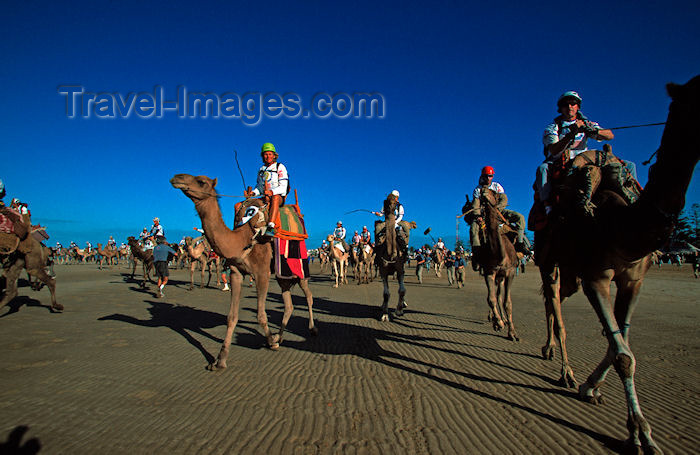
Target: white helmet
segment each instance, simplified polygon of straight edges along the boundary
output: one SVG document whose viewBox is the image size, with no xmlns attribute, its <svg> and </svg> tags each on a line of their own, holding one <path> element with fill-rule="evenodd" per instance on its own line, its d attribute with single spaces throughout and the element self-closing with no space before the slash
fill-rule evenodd
<svg viewBox="0 0 700 455">
<path fill-rule="evenodd" d="M 392 190 L 391 194 L 397 197 L 398 199 L 399 195 L 400 195 L 398 190 L 394 189 L 395 190 Z"/>
</svg>

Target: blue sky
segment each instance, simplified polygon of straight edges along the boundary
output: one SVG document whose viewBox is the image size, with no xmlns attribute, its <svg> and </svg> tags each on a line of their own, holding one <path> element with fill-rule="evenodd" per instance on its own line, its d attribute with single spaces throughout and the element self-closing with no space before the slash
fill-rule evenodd
<svg viewBox="0 0 700 455">
<path fill-rule="evenodd" d="M 5 1 L 0 8 L 0 47 L 5 63 L 0 69 L 3 94 L 0 115 L 2 173 L 8 195 L 29 202 L 34 221 L 47 225 L 51 240 L 102 243 L 112 234 L 120 242 L 160 217 L 169 240 L 178 240 L 200 223 L 191 202 L 167 182 L 176 172 L 217 177 L 221 194 L 242 194 L 242 183 L 232 153 L 237 150 L 247 184 L 253 184 L 263 142 L 274 143 L 297 191 L 314 247 L 340 218 L 351 232 L 375 221 L 368 213 L 343 214 L 354 209 L 378 209 L 387 193 L 399 188 L 407 217 L 419 225 L 411 243 L 417 245 L 429 240 L 421 234 L 425 228 L 454 242 L 455 216 L 476 184 L 481 167 L 492 164 L 510 199 L 510 207 L 526 215 L 531 205 L 534 171 L 542 159 L 541 131 L 556 115 L 556 99 L 564 90 L 577 90 L 583 97 L 582 111 L 605 128 L 665 121 L 669 102 L 664 87 L 668 81 L 683 83 L 700 72 L 700 4 L 694 2 L 527 3 L 502 1 L 494 6 L 464 2 L 357 2 L 340 6 L 325 2 L 268 2 L 252 7 L 249 2 L 73 2 L 71 6 L 49 1 Z M 179 118 L 173 111 L 160 118 L 67 118 L 65 97 L 57 92 L 62 85 L 79 85 L 89 92 L 152 92 L 155 86 L 163 86 L 167 98 L 174 99 L 179 85 L 200 93 L 297 93 L 306 108 L 315 93 L 375 92 L 384 95 L 385 118 L 265 118 L 255 127 L 231 118 Z M 640 164 L 659 146 L 662 127 L 620 130 L 611 144 L 615 153 L 637 163 L 642 185 L 648 169 Z M 220 199 L 225 221 L 232 223 L 234 198 Z M 688 205 L 700 201 L 700 186 L 695 178 L 688 193 Z M 469 235 L 462 222 L 459 236 Z"/>
</svg>

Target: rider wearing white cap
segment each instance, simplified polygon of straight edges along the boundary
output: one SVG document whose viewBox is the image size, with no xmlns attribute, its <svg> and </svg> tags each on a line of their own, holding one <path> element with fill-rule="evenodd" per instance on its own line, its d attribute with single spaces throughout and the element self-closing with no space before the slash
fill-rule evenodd
<svg viewBox="0 0 700 455">
<path fill-rule="evenodd" d="M 150 236 L 156 238 L 160 236 L 165 237 L 164 232 L 164 227 L 161 225 L 158 217 L 153 218 L 153 224 L 150 231 Z"/>
<path fill-rule="evenodd" d="M 407 251 L 408 245 L 408 239 L 407 234 L 410 230 L 407 228 L 402 226 L 404 215 L 404 208 L 402 204 L 398 202 L 400 194 L 398 190 L 394 189 L 389 195 L 387 199 L 393 197 L 396 199 L 396 204 L 394 209 L 397 237 L 401 249 Z M 379 243 L 381 239 L 380 238 L 379 233 L 383 231 L 386 221 L 386 213 L 384 213 L 384 207 L 381 211 L 373 212 L 372 213 L 379 217 L 384 216 L 385 220 L 384 222 L 375 221 L 375 240 Z"/>
<path fill-rule="evenodd" d="M 587 150 L 587 141 L 589 137 L 598 140 L 610 140 L 615 137 L 611 130 L 601 128 L 598 123 L 590 121 L 580 111 L 582 99 L 576 91 L 566 91 L 559 97 L 557 104 L 559 115 L 554 121 L 545 128 L 543 138 L 545 161 L 538 167 L 535 184 L 540 199 L 544 204 L 548 214 L 551 209 L 551 203 L 549 199 L 551 191 L 550 180 L 548 174 L 549 164 L 562 159 L 566 161 Z"/>
</svg>

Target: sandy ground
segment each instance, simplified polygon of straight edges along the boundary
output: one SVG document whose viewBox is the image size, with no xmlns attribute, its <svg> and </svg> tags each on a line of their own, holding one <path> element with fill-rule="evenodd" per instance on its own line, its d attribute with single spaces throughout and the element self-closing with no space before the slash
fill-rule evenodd
<svg viewBox="0 0 700 455">
<path fill-rule="evenodd" d="M 318 338 L 308 337 L 306 303 L 297 287 L 294 298 L 296 308 L 280 351 L 267 350 L 257 324 L 253 289 L 244 287 L 240 322 L 235 332 L 227 370 L 212 373 L 204 369 L 217 353 L 224 334 L 229 295 L 213 287 L 187 292 L 188 271 L 172 271 L 165 299 L 154 299 L 155 284 L 146 292 L 127 277 L 126 267 L 98 271 L 95 265 L 57 266 L 57 296 L 66 309 L 62 314 L 50 312 L 48 289 L 36 292 L 22 286 L 18 299 L 0 311 L 0 445 L 19 437 L 26 448 L 40 447 L 40 453 L 318 454 L 618 453 L 626 436 L 624 399 L 619 378 L 612 373 L 603 387 L 607 400 L 601 407 L 582 403 L 573 390 L 558 386 L 559 357 L 547 362 L 539 357 L 545 336 L 544 310 L 539 293 L 539 275 L 533 266 L 516 279 L 513 298 L 515 324 L 522 341 L 509 342 L 486 322 L 485 286 L 481 278 L 469 270 L 465 289 L 456 290 L 430 272 L 421 286 L 408 270 L 408 312 L 390 324 L 378 321 L 382 283 L 335 288 L 317 264 L 311 267 Z M 700 281 L 693 278 L 689 264 L 680 269 L 666 265 L 649 272 L 632 325 L 631 340 L 638 363 L 636 380 L 641 403 L 657 442 L 666 453 L 696 453 L 700 450 L 699 411 L 700 372 L 698 368 Z M 603 357 L 606 346 L 598 321 L 581 292 L 565 304 L 569 353 L 576 377 L 581 383 Z M 278 284 L 272 283 L 266 309 L 273 329 L 279 327 L 283 308 Z M 396 305 L 397 285 L 392 282 L 392 306 Z"/>
</svg>

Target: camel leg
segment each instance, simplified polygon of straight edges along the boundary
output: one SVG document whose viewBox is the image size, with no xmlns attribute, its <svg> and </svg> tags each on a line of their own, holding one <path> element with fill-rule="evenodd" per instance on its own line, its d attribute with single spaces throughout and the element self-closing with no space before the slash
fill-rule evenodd
<svg viewBox="0 0 700 455">
<path fill-rule="evenodd" d="M 190 265 L 190 285 L 188 289 L 188 291 L 190 291 L 194 289 L 194 282 L 193 280 L 194 270 L 196 266 L 196 262 L 195 260 L 191 260 Z"/>
<path fill-rule="evenodd" d="M 267 341 L 268 345 L 271 349 L 276 350 L 279 346 L 275 347 L 269 327 L 265 307 L 266 299 L 268 291 L 270 274 L 269 265 L 269 261 L 267 264 L 263 264 L 260 271 L 255 276 L 255 280 L 257 295 L 257 320 L 262 329 Z"/>
<path fill-rule="evenodd" d="M 227 359 L 234 330 L 237 324 L 239 316 L 240 296 L 242 279 L 242 275 L 238 269 L 231 267 L 230 282 L 231 295 L 229 312 L 227 316 L 227 331 L 215 364 L 209 366 L 209 370 L 218 369 L 223 369 L 227 367 Z"/>
<path fill-rule="evenodd" d="M 299 285 L 306 297 L 309 316 L 309 325 L 308 325 L 310 333 L 314 336 L 318 335 L 318 330 L 315 326 L 313 315 L 313 297 L 308 283 L 308 279 L 299 279 Z"/>
<path fill-rule="evenodd" d="M 205 269 L 207 266 L 206 260 L 201 260 L 200 258 L 200 289 L 204 288 L 205 287 L 204 283 L 204 279 Z M 208 287 L 208 282 L 207 285 Z"/>
<path fill-rule="evenodd" d="M 627 423 L 629 437 L 626 443 L 630 448 L 642 449 L 646 453 L 662 453 L 651 437 L 651 427 L 643 415 L 634 384 L 634 376 L 636 365 L 636 360 L 618 325 L 610 304 L 609 296 L 612 271 L 606 271 L 600 276 L 593 279 L 584 281 L 584 291 L 600 320 L 609 343 L 613 365 L 623 383 L 626 399 L 628 416 Z"/>
<path fill-rule="evenodd" d="M 617 291 L 614 308 L 615 318 L 619 327 L 621 327 L 621 332 L 625 342 L 629 343 L 629 330 L 631 317 L 637 304 L 642 282 L 641 280 L 616 280 L 617 287 Z M 579 388 L 579 394 L 581 399 L 592 404 L 603 404 L 603 398 L 600 388 L 604 382 L 607 375 L 613 363 L 614 357 L 614 352 L 610 347 L 604 358 L 583 384 Z"/>
<path fill-rule="evenodd" d="M 283 335 L 289 320 L 293 312 L 293 305 L 291 295 L 291 289 L 294 283 L 294 279 L 288 279 L 284 280 L 277 280 L 282 290 L 282 296 L 284 304 L 284 311 L 279 333 L 272 336 L 270 344 L 270 349 L 274 350 L 278 350 L 283 339 Z"/>
<path fill-rule="evenodd" d="M 0 304 L 0 308 L 3 307 L 14 299 L 18 295 L 17 281 L 22 270 L 24 268 L 25 262 L 23 258 L 18 257 L 9 267 L 5 269 L 3 274 L 5 277 L 5 294 Z"/>
<path fill-rule="evenodd" d="M 559 381 L 560 385 L 567 387 L 574 388 L 578 385 L 568 359 L 568 352 L 566 346 L 566 338 L 567 336 L 562 311 L 562 304 L 566 300 L 561 298 L 562 289 L 561 282 L 560 269 L 555 266 L 541 266 L 540 270 L 543 283 L 543 287 L 545 303 L 545 309 L 547 313 L 548 335 L 547 343 L 543 346 L 542 351 L 543 358 L 551 360 L 554 355 L 555 347 L 553 338 L 556 337 L 559 343 L 561 352 L 561 375 Z"/>
<path fill-rule="evenodd" d="M 28 272 L 32 274 L 47 286 L 50 291 L 51 299 L 51 307 L 56 310 L 61 311 L 64 309 L 63 305 L 59 304 L 56 299 L 55 292 L 55 279 L 48 275 L 46 271 L 42 267 L 40 268 L 28 269 Z"/>
<path fill-rule="evenodd" d="M 133 280 L 135 275 L 135 268 L 136 270 L 137 262 L 135 258 L 132 262 L 133 266 L 131 276 L 131 280 Z"/>
<path fill-rule="evenodd" d="M 407 306 L 405 299 L 406 289 L 404 283 L 404 270 L 397 270 L 397 280 L 399 284 L 399 297 L 397 307 L 395 313 L 396 316 L 403 316 L 404 312 L 403 311 Z"/>
<path fill-rule="evenodd" d="M 383 301 L 381 309 L 382 313 L 381 317 L 381 321 L 385 322 L 389 321 L 389 317 L 388 302 L 390 298 L 390 291 L 388 283 L 388 274 L 389 274 L 387 270 L 381 269 L 381 275 L 383 283 Z"/>
<path fill-rule="evenodd" d="M 496 291 L 497 286 L 495 280 L 495 276 L 494 272 L 489 274 L 485 274 L 484 277 L 486 283 L 487 289 L 487 303 L 490 309 L 492 315 L 492 319 L 493 329 L 496 331 L 500 331 L 504 326 L 504 324 L 499 313 L 498 304 L 497 302 Z"/>
<path fill-rule="evenodd" d="M 148 267 L 146 261 L 144 260 L 143 262 L 142 260 L 143 279 L 141 285 L 142 288 L 146 288 L 146 282 L 148 274 L 147 269 Z"/>
<path fill-rule="evenodd" d="M 514 275 L 511 271 L 506 277 L 503 282 L 503 297 L 504 315 L 508 329 L 508 339 L 512 341 L 519 341 L 515 328 L 513 320 L 512 307 L 511 290 L 514 279 Z"/>
<path fill-rule="evenodd" d="M 334 276 L 335 276 L 335 285 L 332 287 L 337 288 L 339 285 L 339 266 L 340 268 L 338 261 L 334 260 L 333 263 L 332 271 Z"/>
</svg>

